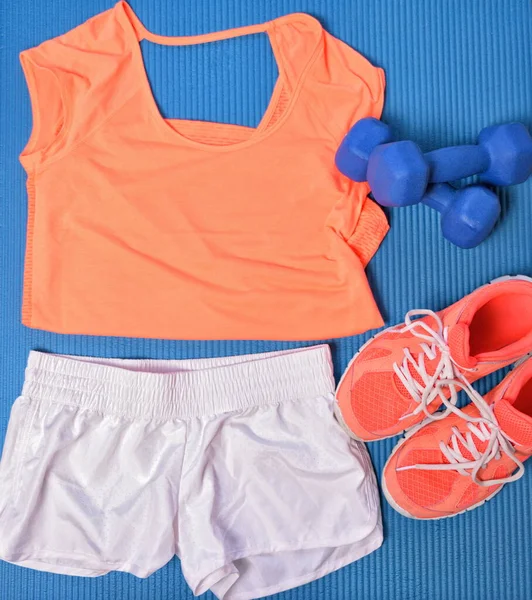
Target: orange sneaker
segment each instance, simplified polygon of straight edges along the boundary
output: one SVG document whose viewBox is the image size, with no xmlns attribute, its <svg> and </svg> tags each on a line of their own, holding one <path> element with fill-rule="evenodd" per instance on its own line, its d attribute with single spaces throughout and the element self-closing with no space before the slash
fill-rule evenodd
<svg viewBox="0 0 532 600">
<path fill-rule="evenodd" d="M 405 516 L 420 519 L 436 519 L 453 516 L 481 505 L 501 490 L 504 485 L 521 477 L 524 471 L 523 462 L 532 455 L 532 359 L 528 359 L 514 370 L 495 388 L 484 399 L 468 385 L 456 382 L 472 398 L 472 403 L 462 410 L 447 402 L 452 413 L 442 420 L 420 425 L 399 442 L 383 469 L 382 484 L 384 493 L 391 506 Z"/>
<path fill-rule="evenodd" d="M 504 277 L 476 290 L 456 303 L 437 313 L 427 310 L 417 310 L 407 313 L 405 323 L 385 330 L 364 345 L 349 365 L 338 386 L 336 413 L 338 418 L 354 438 L 363 441 L 371 441 L 390 437 L 418 424 L 440 407 L 449 390 L 437 385 L 441 379 L 455 379 L 470 383 L 516 361 L 532 349 L 532 279 L 520 276 L 514 278 Z M 440 418 L 446 415 L 439 413 L 432 418 Z M 413 321 L 414 316 L 423 317 Z"/>
</svg>

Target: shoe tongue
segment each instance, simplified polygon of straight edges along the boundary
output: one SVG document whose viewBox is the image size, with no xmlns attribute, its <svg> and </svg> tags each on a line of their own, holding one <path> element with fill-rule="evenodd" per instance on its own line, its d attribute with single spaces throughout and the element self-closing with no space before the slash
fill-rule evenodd
<svg viewBox="0 0 532 600">
<path fill-rule="evenodd" d="M 477 364 L 478 360 L 470 355 L 470 330 L 468 325 L 462 322 L 458 322 L 448 330 L 448 343 L 453 361 L 459 366 L 467 369 L 472 368 Z"/>
</svg>

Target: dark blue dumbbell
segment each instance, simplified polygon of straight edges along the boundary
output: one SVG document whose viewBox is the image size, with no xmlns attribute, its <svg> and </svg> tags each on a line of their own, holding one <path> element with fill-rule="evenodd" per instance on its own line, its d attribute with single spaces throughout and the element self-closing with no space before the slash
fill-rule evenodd
<svg viewBox="0 0 532 600">
<path fill-rule="evenodd" d="M 524 182 L 532 173 L 532 139 L 526 127 L 520 123 L 510 123 L 486 128 L 479 134 L 477 146 L 460 146 L 444 148 L 424 154 L 413 141 L 404 141 L 388 143 L 375 147 L 368 160 L 367 178 L 376 201 L 385 206 L 405 206 L 415 204 L 421 201 L 429 182 L 452 181 L 479 173 L 483 182 L 504 186 Z"/>
<path fill-rule="evenodd" d="M 488 237 L 500 215 L 500 203 L 497 195 L 482 185 L 473 185 L 458 190 L 445 183 L 439 183 L 429 186 L 421 202 L 441 213 L 441 227 L 444 237 L 454 244 L 465 249 L 473 248 L 478 245 Z"/>
<path fill-rule="evenodd" d="M 336 153 L 335 161 L 338 169 L 345 175 L 354 181 L 366 181 L 366 174 L 369 156 L 377 146 L 391 142 L 393 138 L 391 128 L 383 122 L 374 118 L 370 117 L 359 120 L 350 130 L 344 138 Z"/>
</svg>

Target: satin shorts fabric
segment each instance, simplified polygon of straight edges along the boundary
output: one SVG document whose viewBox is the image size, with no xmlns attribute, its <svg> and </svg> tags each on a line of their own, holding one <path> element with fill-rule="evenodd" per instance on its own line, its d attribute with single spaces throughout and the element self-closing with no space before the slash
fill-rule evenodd
<svg viewBox="0 0 532 600">
<path fill-rule="evenodd" d="M 184 576 L 196 595 L 211 590 L 218 598 L 235 599 L 259 598 L 308 582 L 354 561 L 382 544 L 382 526 L 375 478 L 365 446 L 351 440 L 334 419 L 334 382 L 328 346 L 306 349 L 236 357 L 172 361 L 101 359 L 30 353 L 23 391 L 13 407 L 0 466 L 0 558 L 24 566 L 68 575 L 97 576 L 117 569 L 145 578 L 176 555 L 181 559 Z"/>
</svg>

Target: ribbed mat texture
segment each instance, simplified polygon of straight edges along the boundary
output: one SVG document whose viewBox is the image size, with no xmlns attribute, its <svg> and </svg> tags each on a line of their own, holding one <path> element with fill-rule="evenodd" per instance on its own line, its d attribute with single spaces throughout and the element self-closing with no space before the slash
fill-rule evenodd
<svg viewBox="0 0 532 600">
<path fill-rule="evenodd" d="M 272 0 L 262 2 L 245 0 L 131 0 L 132 7 L 150 30 L 163 34 L 193 34 L 264 21 L 289 12 L 306 11 L 320 19 L 324 26 L 385 69 L 388 83 L 384 118 L 396 127 L 398 136 L 415 138 L 426 150 L 449 144 L 471 142 L 483 125 L 519 119 L 532 126 L 532 5 L 526 0 Z M 510 485 L 484 507 L 453 519 L 423 523 L 401 517 L 384 502 L 385 541 L 383 547 L 368 557 L 321 580 L 275 597 L 285 600 L 329 599 L 348 600 L 531 600 L 532 594 L 532 474 L 529 470 L 519 482 Z M 26 217 L 25 177 L 17 158 L 30 133 L 30 104 L 17 56 L 20 51 L 66 31 L 96 13 L 111 7 L 112 0 L 17 0 L 0 2 L 0 437 L 2 443 L 11 406 L 22 386 L 26 356 L 31 348 L 70 354 L 159 358 L 202 357 L 273 350 L 296 344 L 254 341 L 190 342 L 60 336 L 21 327 L 20 316 Z M 494 234 L 476 250 L 462 251 L 446 242 L 440 234 L 438 215 L 423 206 L 390 211 L 391 231 L 369 268 L 370 281 L 388 324 L 400 321 L 407 310 L 415 307 L 441 308 L 489 280 L 507 273 L 532 274 L 532 182 L 502 191 L 503 216 Z M 256 125 L 265 110 L 277 71 L 267 40 L 259 35 L 197 47 L 163 48 L 144 42 L 142 47 L 155 96 L 164 115 Z M 179 562 L 176 558 L 146 581 L 115 573 L 96 579 L 55 576 L 0 563 L 0 600 L 183 600 L 193 597 L 182 576 Z M 356 350 L 370 335 L 331 341 L 338 378 Z M 378 473 L 396 440 L 388 440 L 369 446 Z M 478 385 L 483 392 L 501 378 L 499 373 Z"/>
</svg>

